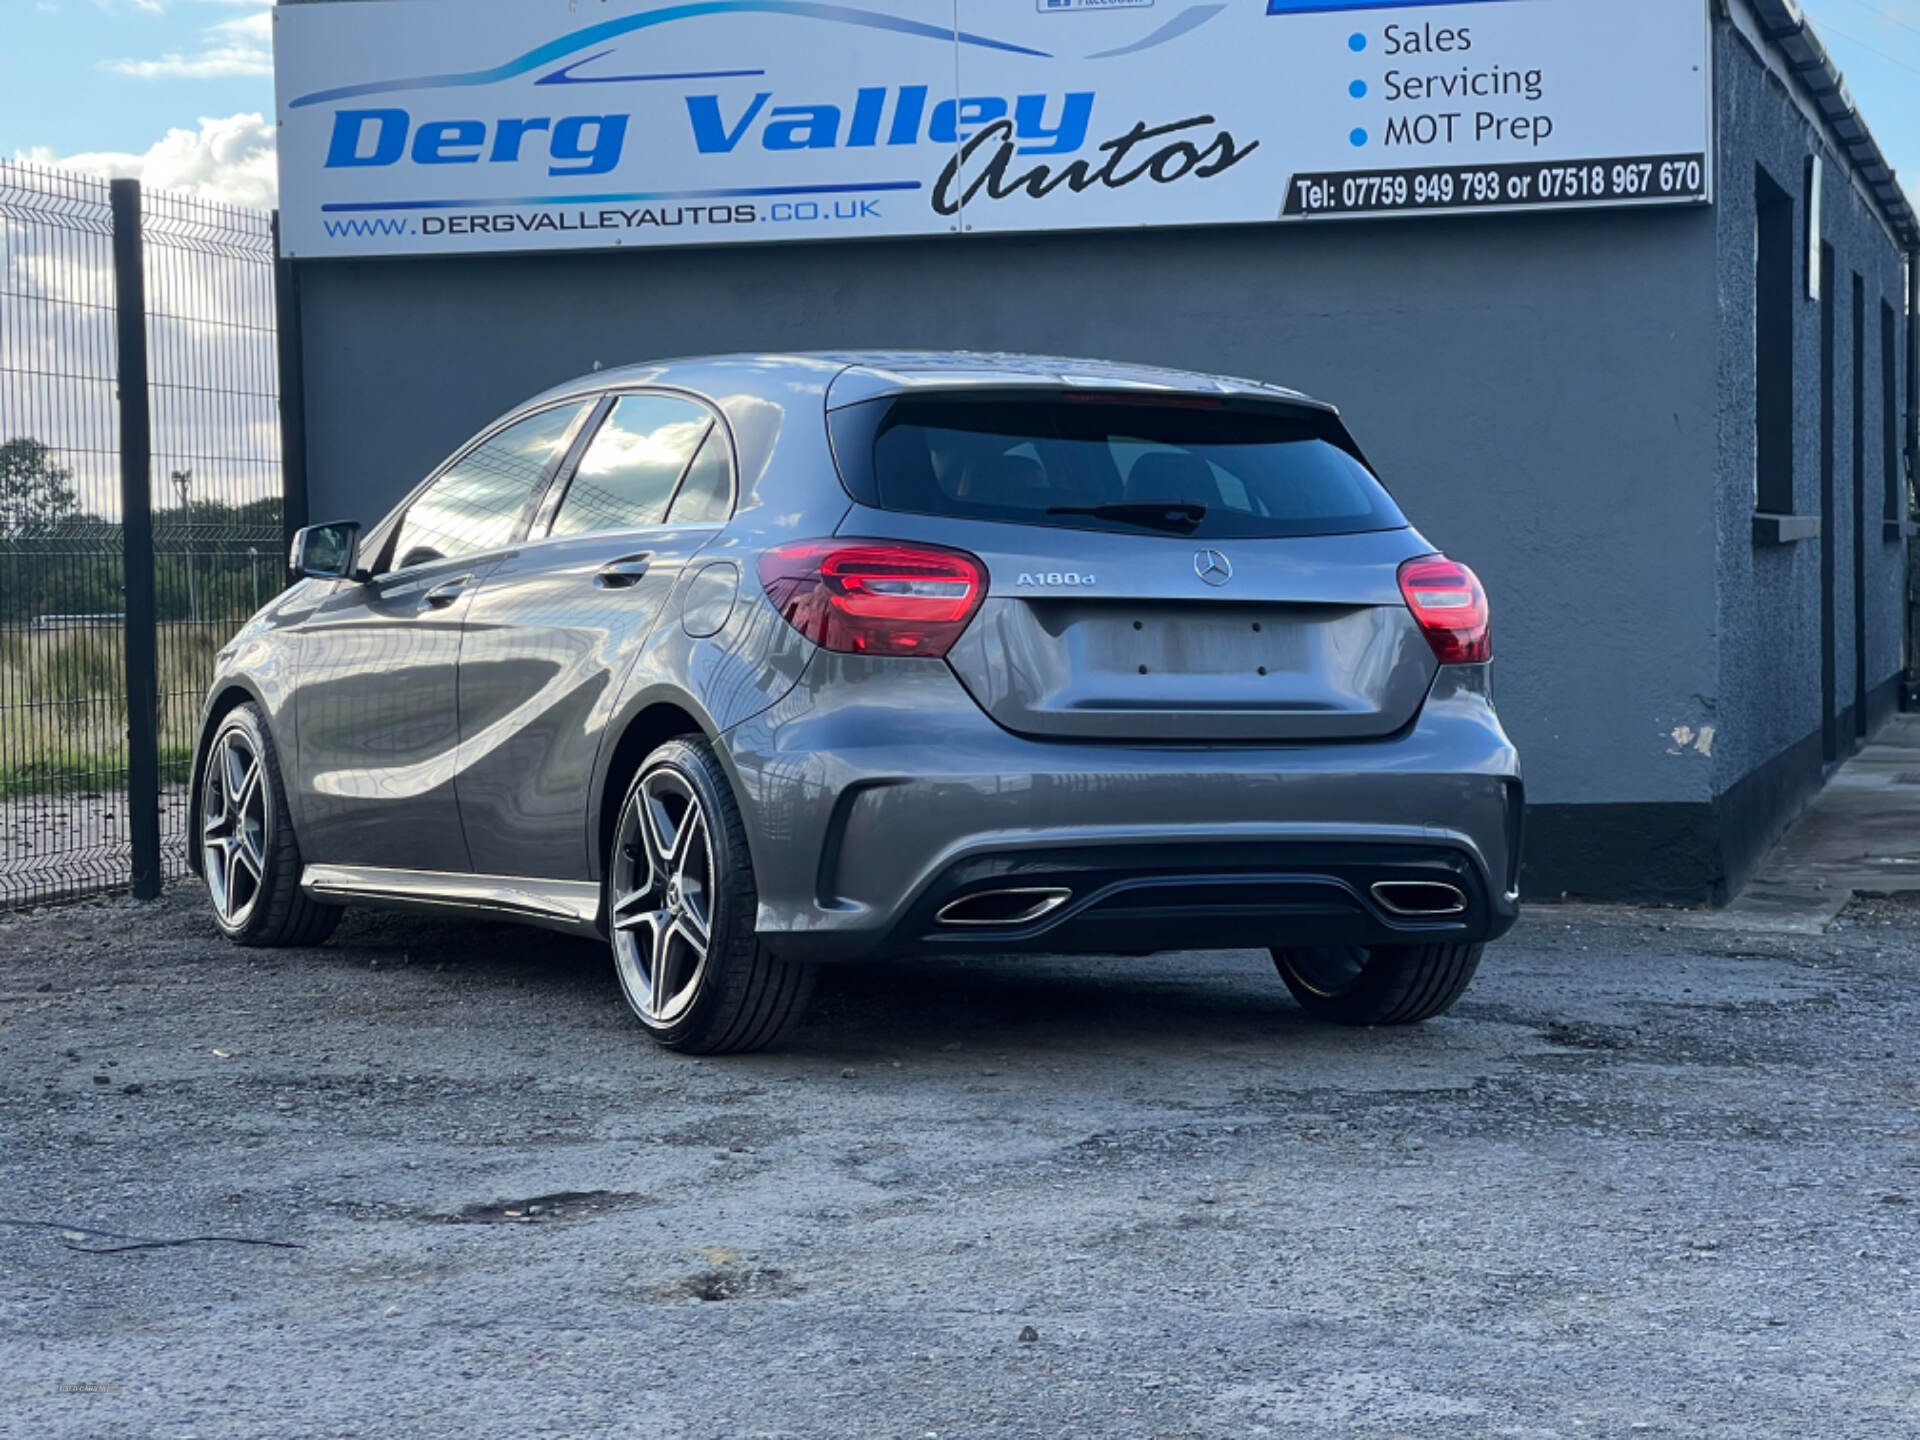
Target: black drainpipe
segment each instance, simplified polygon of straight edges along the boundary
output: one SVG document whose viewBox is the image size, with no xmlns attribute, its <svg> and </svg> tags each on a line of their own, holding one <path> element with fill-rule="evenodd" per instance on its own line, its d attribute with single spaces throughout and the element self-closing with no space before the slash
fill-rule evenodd
<svg viewBox="0 0 1920 1440">
<path fill-rule="evenodd" d="M 1920 483 L 1920 245 L 1907 252 L 1908 301 L 1907 308 L 1907 417 L 1906 456 L 1910 495 L 1909 516 L 1912 516 L 1911 493 Z"/>
<path fill-rule="evenodd" d="M 1907 490 L 1906 512 L 1910 522 L 1915 518 L 1915 494 L 1920 491 L 1920 244 L 1907 251 L 1907 365 L 1905 447 Z M 1907 677 L 1903 690 L 1903 710 L 1920 709 L 1920 675 L 1914 651 L 1914 615 L 1916 596 L 1912 559 L 1914 547 L 1910 537 L 1905 541 L 1908 563 L 1909 602 L 1906 608 L 1905 652 Z"/>
</svg>

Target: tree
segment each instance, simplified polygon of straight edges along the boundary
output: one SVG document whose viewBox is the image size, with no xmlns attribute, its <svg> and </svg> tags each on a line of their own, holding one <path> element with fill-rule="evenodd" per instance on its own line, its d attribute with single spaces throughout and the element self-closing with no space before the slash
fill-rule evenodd
<svg viewBox="0 0 1920 1440">
<path fill-rule="evenodd" d="M 53 463 L 51 447 L 36 439 L 20 435 L 0 444 L 0 538 L 14 538 L 29 532 L 50 528 L 78 512 L 77 496 L 72 484 L 72 470 Z"/>
</svg>

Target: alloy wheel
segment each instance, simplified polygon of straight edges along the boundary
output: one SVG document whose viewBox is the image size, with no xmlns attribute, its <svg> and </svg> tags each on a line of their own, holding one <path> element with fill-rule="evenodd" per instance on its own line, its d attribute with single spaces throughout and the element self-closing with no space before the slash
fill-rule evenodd
<svg viewBox="0 0 1920 1440">
<path fill-rule="evenodd" d="M 1288 951 L 1296 976 L 1310 989 L 1329 998 L 1347 991 L 1359 978 L 1371 958 L 1370 947 L 1350 945 L 1331 946 L 1296 948 Z"/>
<path fill-rule="evenodd" d="M 690 1007 L 706 971 L 710 947 L 716 877 L 710 823 L 697 792 L 677 771 L 663 767 L 646 775 L 631 794 L 620 819 L 613 854 L 610 924 L 617 968 L 629 1001 L 643 1020 L 657 1027 L 672 1023 Z"/>
<path fill-rule="evenodd" d="M 260 757 L 245 733 L 235 728 L 221 734 L 208 761 L 202 806 L 202 857 L 204 874 L 218 918 L 230 929 L 243 925 L 253 910 L 264 886 L 270 815 L 268 793 Z"/>
</svg>

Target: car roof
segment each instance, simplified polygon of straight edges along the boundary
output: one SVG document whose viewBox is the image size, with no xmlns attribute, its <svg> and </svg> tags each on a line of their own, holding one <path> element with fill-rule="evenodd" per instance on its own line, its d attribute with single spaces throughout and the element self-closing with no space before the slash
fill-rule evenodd
<svg viewBox="0 0 1920 1440">
<path fill-rule="evenodd" d="M 1045 387 L 1078 390 L 1255 396 L 1333 412 L 1334 407 L 1295 390 L 1254 380 L 1104 360 L 1009 353 L 904 351 L 835 351 L 721 355 L 666 360 L 597 370 L 555 387 L 527 402 L 528 407 L 579 393 L 629 386 L 666 386 L 713 397 L 818 388 L 829 409 L 884 395 L 928 389 Z"/>
</svg>

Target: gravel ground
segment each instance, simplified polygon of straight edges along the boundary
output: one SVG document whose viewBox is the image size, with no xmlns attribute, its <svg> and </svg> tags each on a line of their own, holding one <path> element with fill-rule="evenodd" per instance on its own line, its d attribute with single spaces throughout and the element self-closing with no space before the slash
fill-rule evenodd
<svg viewBox="0 0 1920 1440">
<path fill-rule="evenodd" d="M 325 949 L 264 954 L 226 948 L 187 887 L 156 903 L 105 902 L 0 921 L 0 1208 L 0 1264 L 0 1433 L 45 1437 L 1022 1436 L 1912 1436 L 1920 1433 L 1916 1228 L 1920 1228 L 1920 906 L 1862 901 L 1823 937 L 1779 937 L 1664 923 L 1658 913 L 1534 910 L 1451 1017 L 1413 1031 L 1339 1033 L 1306 1024 L 1263 957 L 1248 952 L 1138 960 L 948 961 L 830 971 L 810 1022 L 782 1053 L 701 1063 L 656 1052 L 625 1018 L 600 949 L 527 931 L 360 915 Z M 217 1242 L 127 1250 L 131 1240 L 209 1235 L 287 1242 L 299 1249 Z"/>
<path fill-rule="evenodd" d="M 126 792 L 111 789 L 102 791 L 69 791 L 0 799 L 0 905 L 67 894 L 83 895 L 125 881 L 131 859 Z M 182 847 L 189 797 L 186 785 L 163 785 L 159 792 L 160 825 L 167 874 L 181 874 L 185 869 Z"/>
</svg>

